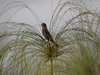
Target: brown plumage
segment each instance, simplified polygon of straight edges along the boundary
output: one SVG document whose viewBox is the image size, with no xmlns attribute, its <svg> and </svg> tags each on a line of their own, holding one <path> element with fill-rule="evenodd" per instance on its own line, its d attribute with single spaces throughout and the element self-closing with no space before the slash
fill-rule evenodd
<svg viewBox="0 0 100 75">
<path fill-rule="evenodd" d="M 41 24 L 42 28 L 42 33 L 45 38 L 49 41 L 53 43 L 57 46 L 59 45 L 53 40 L 53 39 L 50 33 L 47 28 L 46 24 L 44 23 Z"/>
</svg>

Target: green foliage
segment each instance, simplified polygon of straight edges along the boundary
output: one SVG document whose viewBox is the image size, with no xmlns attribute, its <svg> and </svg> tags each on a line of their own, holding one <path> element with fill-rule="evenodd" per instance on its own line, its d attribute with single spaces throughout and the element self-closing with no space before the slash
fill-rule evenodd
<svg viewBox="0 0 100 75">
<path fill-rule="evenodd" d="M 72 2 L 68 2 L 61 0 L 60 0 L 53 14 L 50 22 L 49 31 L 50 31 L 52 35 L 54 40 L 57 42 L 58 46 L 59 47 L 56 46 L 52 43 L 44 39 L 43 35 L 41 34 L 41 30 L 34 25 L 30 25 L 25 23 L 9 22 L 10 21 L 6 22 L 0 23 L 0 42 L 4 42 L 4 46 L 3 44 L 0 48 L 0 62 L 1 60 L 0 69 L 0 73 L 2 73 L 2 75 L 99 75 L 100 73 L 100 25 L 99 27 L 100 19 L 100 15 L 93 10 L 88 9 L 87 6 L 80 3 Z M 38 17 L 37 17 L 34 13 L 28 6 L 21 2 L 14 2 L 16 3 L 22 4 L 22 6 L 30 11 L 34 16 L 37 21 L 38 24 L 37 24 L 41 29 Z M 5 12 L 3 11 L 8 11 L 8 9 L 4 8 L 6 9 L 2 10 L 1 15 Z M 15 3 L 13 2 L 9 4 L 13 4 Z M 8 5 L 7 8 L 9 5 L 8 3 Z M 11 18 L 13 15 L 10 17 Z"/>
</svg>

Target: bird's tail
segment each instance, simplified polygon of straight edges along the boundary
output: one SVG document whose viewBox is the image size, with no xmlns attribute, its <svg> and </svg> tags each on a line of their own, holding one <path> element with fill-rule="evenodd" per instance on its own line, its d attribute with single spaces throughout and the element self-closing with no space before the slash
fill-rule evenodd
<svg viewBox="0 0 100 75">
<path fill-rule="evenodd" d="M 51 41 L 57 46 L 58 48 L 58 45 L 55 41 Z"/>
</svg>

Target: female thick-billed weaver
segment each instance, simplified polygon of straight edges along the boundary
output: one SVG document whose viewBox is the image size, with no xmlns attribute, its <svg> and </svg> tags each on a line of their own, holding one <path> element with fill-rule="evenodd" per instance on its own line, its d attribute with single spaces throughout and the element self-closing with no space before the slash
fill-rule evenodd
<svg viewBox="0 0 100 75">
<path fill-rule="evenodd" d="M 58 45 L 53 39 L 49 31 L 48 30 L 48 29 L 45 23 L 43 23 L 41 24 L 42 28 L 42 33 L 45 38 L 46 39 L 51 42 L 55 44 L 57 47 Z"/>
</svg>

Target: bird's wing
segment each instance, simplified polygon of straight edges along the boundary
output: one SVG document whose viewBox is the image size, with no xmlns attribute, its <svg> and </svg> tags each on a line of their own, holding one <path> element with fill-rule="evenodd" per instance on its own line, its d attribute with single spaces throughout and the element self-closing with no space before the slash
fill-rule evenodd
<svg viewBox="0 0 100 75">
<path fill-rule="evenodd" d="M 51 37 L 51 36 L 50 32 L 46 29 L 45 28 L 44 32 L 47 36 Z"/>
<path fill-rule="evenodd" d="M 47 29 L 44 29 L 42 32 L 45 38 L 49 40 L 53 39 L 52 38 L 51 34 L 50 33 Z"/>
</svg>

